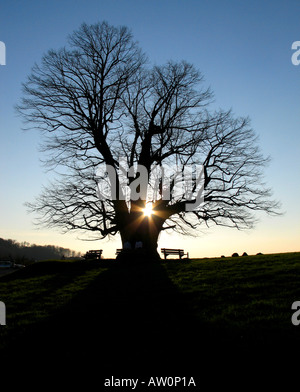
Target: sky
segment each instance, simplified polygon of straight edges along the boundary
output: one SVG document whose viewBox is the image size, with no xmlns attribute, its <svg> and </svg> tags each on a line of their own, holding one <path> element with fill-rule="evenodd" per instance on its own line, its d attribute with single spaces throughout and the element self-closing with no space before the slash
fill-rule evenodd
<svg viewBox="0 0 300 392">
<path fill-rule="evenodd" d="M 219 0 L 51 0 L 0 0 L 0 41 L 4 42 L 6 49 L 6 64 L 0 66 L 0 237 L 44 245 L 51 244 L 83 252 L 92 249 L 103 249 L 103 257 L 114 257 L 115 250 L 121 246 L 119 237 L 109 241 L 83 242 L 78 234 L 71 233 L 63 234 L 53 229 L 37 228 L 33 223 L 35 217 L 28 213 L 24 203 L 33 201 L 53 174 L 46 171 L 40 162 L 42 155 L 38 148 L 42 136 L 36 131 L 23 131 L 22 119 L 16 114 L 15 107 L 22 96 L 21 87 L 35 62 L 39 63 L 44 53 L 51 49 L 59 49 L 67 43 L 67 37 L 84 22 L 89 24 L 104 21 L 116 26 L 125 25 L 131 29 L 134 37 L 153 64 L 164 64 L 169 60 L 190 62 L 203 73 L 206 83 L 213 90 L 215 98 L 214 107 L 233 110 L 236 116 L 249 116 L 253 128 L 259 137 L 259 144 L 264 155 L 271 157 L 271 163 L 265 171 L 265 181 L 273 190 L 273 197 L 281 202 L 283 215 L 279 217 L 269 217 L 263 214 L 256 215 L 261 220 L 253 229 L 245 231 L 216 227 L 200 233 L 198 237 L 191 238 L 163 233 L 159 241 L 159 247 L 170 247 L 183 248 L 192 257 L 212 257 L 246 252 L 250 254 L 300 251 L 300 182 L 300 67 L 291 62 L 293 42 L 300 41 L 300 2 L 296 0 L 253 0 L 249 1 Z"/>
</svg>

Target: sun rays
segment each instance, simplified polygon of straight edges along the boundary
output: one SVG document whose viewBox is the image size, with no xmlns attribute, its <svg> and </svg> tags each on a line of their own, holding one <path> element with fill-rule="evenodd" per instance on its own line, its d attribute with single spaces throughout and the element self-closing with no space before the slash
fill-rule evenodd
<svg viewBox="0 0 300 392">
<path fill-rule="evenodd" d="M 153 213 L 152 207 L 152 203 L 147 203 L 144 209 L 143 208 L 143 213 L 145 217 L 151 217 L 151 216 Z"/>
</svg>

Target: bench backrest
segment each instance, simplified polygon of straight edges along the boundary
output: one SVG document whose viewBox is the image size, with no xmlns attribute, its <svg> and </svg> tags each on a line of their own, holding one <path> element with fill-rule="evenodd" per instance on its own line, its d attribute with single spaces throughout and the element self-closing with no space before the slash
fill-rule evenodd
<svg viewBox="0 0 300 392">
<path fill-rule="evenodd" d="M 163 248 L 162 247 L 161 252 L 172 253 L 181 253 L 185 251 L 182 249 L 171 249 Z"/>
<path fill-rule="evenodd" d="M 98 257 L 100 258 L 102 254 L 102 250 L 91 250 L 87 252 L 86 251 L 85 258 L 89 258 Z"/>
</svg>

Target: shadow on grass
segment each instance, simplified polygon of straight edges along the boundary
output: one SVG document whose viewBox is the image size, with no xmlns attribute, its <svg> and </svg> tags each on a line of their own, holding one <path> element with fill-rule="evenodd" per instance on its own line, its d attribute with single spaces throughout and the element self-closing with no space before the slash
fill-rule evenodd
<svg viewBox="0 0 300 392">
<path fill-rule="evenodd" d="M 108 268 L 96 276 L 87 287 L 74 296 L 72 300 L 41 322 L 35 323 L 5 349 L 6 358 L 17 358 L 21 363 L 29 357 L 33 362 L 62 363 L 89 363 L 102 369 L 123 369 L 129 366 L 158 367 L 174 364 L 178 367 L 195 363 L 195 355 L 199 355 L 199 346 L 202 334 L 197 330 L 196 321 L 182 295 L 169 279 L 163 266 L 159 263 L 127 264 L 106 261 L 102 263 L 56 263 L 40 264 L 20 272 L 19 276 L 37 277 L 44 273 L 59 273 L 58 278 L 63 286 L 67 279 L 74 279 L 87 268 Z M 11 275 L 4 280 L 17 279 L 17 272 L 15 276 Z"/>
<path fill-rule="evenodd" d="M 210 377 L 216 373 L 231 377 L 230 371 L 238 372 L 243 368 L 249 370 L 248 359 L 251 363 L 251 371 L 259 371 L 259 367 L 265 360 L 258 351 L 256 347 L 252 353 L 256 354 L 255 360 L 246 357 L 251 347 L 243 351 L 245 355 L 241 357 L 240 344 L 232 340 L 228 334 L 223 335 L 221 328 L 213 330 L 210 325 L 203 324 L 194 314 L 187 297 L 179 291 L 169 278 L 163 265 L 159 263 L 124 264 L 113 261 L 105 261 L 100 263 L 86 262 L 63 263 L 57 262 L 34 265 L 2 279 L 6 281 L 27 277 L 38 277 L 44 274 L 57 274 L 56 287 L 69 283 L 88 271 L 101 270 L 88 284 L 65 304 L 59 307 L 42 321 L 37 322 L 24 330 L 2 353 L 8 363 L 16 362 L 34 367 L 41 364 L 45 366 L 84 368 L 90 369 L 98 374 L 107 371 L 108 377 L 112 372 L 130 370 L 134 373 L 137 369 L 152 372 L 172 369 L 173 374 L 189 370 L 196 371 L 203 377 Z"/>
</svg>

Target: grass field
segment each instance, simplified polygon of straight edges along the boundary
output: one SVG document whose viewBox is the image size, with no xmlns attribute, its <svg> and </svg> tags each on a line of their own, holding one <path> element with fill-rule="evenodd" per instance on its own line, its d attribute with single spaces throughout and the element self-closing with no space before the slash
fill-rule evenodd
<svg viewBox="0 0 300 392">
<path fill-rule="evenodd" d="M 224 359 L 229 351 L 239 356 L 255 352 L 276 354 L 280 348 L 295 350 L 300 348 L 300 328 L 292 324 L 292 303 L 300 299 L 300 253 L 287 253 L 233 258 L 195 259 L 188 261 L 171 260 L 166 262 L 123 265 L 113 260 L 93 261 L 45 261 L 32 264 L 25 268 L 0 278 L 0 300 L 6 304 L 7 326 L 0 326 L 0 355 L 25 364 L 29 356 L 35 360 L 53 360 L 64 363 L 84 358 L 92 363 L 92 357 L 97 355 L 98 362 L 109 369 L 125 363 L 139 363 L 154 357 L 156 367 L 171 363 L 191 366 L 199 363 L 194 358 L 206 358 L 206 362 L 220 358 Z"/>
</svg>

